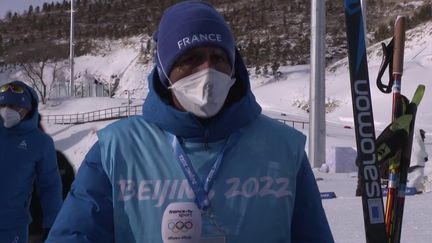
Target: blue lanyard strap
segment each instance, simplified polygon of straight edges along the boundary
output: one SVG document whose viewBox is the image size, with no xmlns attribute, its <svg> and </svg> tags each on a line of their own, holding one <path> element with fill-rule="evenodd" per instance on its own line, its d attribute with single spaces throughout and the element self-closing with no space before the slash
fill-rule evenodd
<svg viewBox="0 0 432 243">
<path fill-rule="evenodd" d="M 209 190 L 210 190 L 220 166 L 225 152 L 228 147 L 230 147 L 239 136 L 238 132 L 230 136 L 220 152 L 218 154 L 209 173 L 203 183 L 194 169 L 190 160 L 182 148 L 178 139 L 176 136 L 170 133 L 166 132 L 166 136 L 173 149 L 178 162 L 184 174 L 188 181 L 190 186 L 194 193 L 196 198 L 196 202 L 197 206 L 201 209 L 207 209 L 210 205 L 210 201 L 208 197 Z"/>
</svg>

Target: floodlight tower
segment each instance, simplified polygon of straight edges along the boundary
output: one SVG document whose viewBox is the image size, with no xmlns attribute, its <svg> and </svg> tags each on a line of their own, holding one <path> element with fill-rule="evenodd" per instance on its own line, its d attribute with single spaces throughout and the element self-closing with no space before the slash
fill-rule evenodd
<svg viewBox="0 0 432 243">
<path fill-rule="evenodd" d="M 325 121 L 325 30 L 326 24 L 325 1 L 319 0 L 312 0 L 311 13 L 311 39 L 310 76 L 310 104 L 309 119 L 310 123 L 308 140 L 309 144 L 308 151 L 309 149 L 309 157 L 311 165 L 314 168 L 320 167 L 325 161 L 326 146 L 325 141 L 326 132 Z"/>
<path fill-rule="evenodd" d="M 70 91 L 70 96 L 74 96 L 74 44 L 75 46 L 74 39 L 74 0 L 71 0 L 70 6 L 71 4 L 70 17 L 70 85 L 69 89 L 70 87 L 69 93 Z"/>
<path fill-rule="evenodd" d="M 366 0 L 361 0 L 360 2 L 362 11 L 363 21 L 363 26 L 365 35 L 364 35 L 365 37 L 365 41 L 367 47 L 369 43 L 368 44 L 367 31 L 366 19 L 367 13 L 367 7 Z"/>
</svg>

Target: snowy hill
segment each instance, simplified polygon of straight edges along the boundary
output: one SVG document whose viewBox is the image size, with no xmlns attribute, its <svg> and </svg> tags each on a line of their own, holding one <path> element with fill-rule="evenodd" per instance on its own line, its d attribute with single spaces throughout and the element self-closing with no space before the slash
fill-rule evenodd
<svg viewBox="0 0 432 243">
<path fill-rule="evenodd" d="M 91 111 L 109 107 L 126 105 L 128 101 L 123 90 L 135 90 L 132 96 L 134 104 L 141 104 L 147 93 L 146 79 L 152 64 L 145 65 L 139 62 L 136 55 L 140 44 L 139 38 L 127 40 L 127 46 L 120 42 L 110 44 L 110 51 L 105 50 L 102 55 L 89 55 L 76 58 L 76 72 L 83 75 L 87 73 L 101 80 L 109 80 L 113 74 L 121 78 L 120 90 L 114 98 L 86 98 L 82 99 L 62 98 L 50 99 L 46 105 L 41 105 L 41 114 L 74 114 L 78 112 Z M 428 154 L 432 157 L 432 86 L 432 21 L 408 31 L 405 52 L 405 70 L 402 80 L 402 93 L 410 98 L 418 84 L 426 84 L 426 93 L 418 111 L 417 127 L 422 128 L 428 133 L 426 139 Z M 309 96 L 309 67 L 305 66 L 281 67 L 282 78 L 275 80 L 272 76 L 251 75 L 253 91 L 265 112 L 276 116 L 282 113 L 289 119 L 308 121 L 308 113 L 299 107 L 299 104 L 306 104 Z M 356 177 L 355 173 L 325 174 L 315 171 L 317 177 L 324 178 L 318 182 L 321 191 L 335 191 L 338 198 L 323 202 L 337 243 L 338 242 L 364 242 L 364 233 L 360 199 L 354 196 Z M 326 73 L 326 100 L 337 105 L 326 117 L 327 126 L 326 151 L 335 146 L 355 146 L 354 131 L 343 126 L 353 126 L 350 87 L 346 58 L 329 67 Z M 95 132 L 113 121 L 105 121 L 78 125 L 62 125 L 44 124 L 47 131 L 54 138 L 57 148 L 65 152 L 76 168 L 78 168 L 84 156 L 96 139 Z M 429 242 L 432 236 L 431 205 L 427 201 L 432 199 L 432 192 L 407 198 L 406 210 L 410 211 L 406 217 L 402 242 Z M 379 43 L 369 47 L 369 66 L 375 123 L 378 134 L 389 122 L 391 117 L 391 95 L 382 94 L 374 85 L 381 59 Z M 0 78 L 19 78 L 21 73 L 0 73 Z M 432 165 L 427 162 L 427 173 L 432 172 Z M 302 133 L 309 134 L 306 128 Z M 250 73 L 255 73 L 251 68 Z"/>
<path fill-rule="evenodd" d="M 75 71 L 78 77 L 77 82 L 85 75 L 90 75 L 102 81 L 109 82 L 111 76 L 115 75 L 120 78 L 119 90 L 116 94 L 114 99 L 104 98 L 92 98 L 80 99 L 60 98 L 52 99 L 45 105 L 41 106 L 41 114 L 72 114 L 91 111 L 116 106 L 121 106 L 127 103 L 125 90 L 135 90 L 131 96 L 135 104 L 140 104 L 148 93 L 146 78 L 152 67 L 152 64 L 143 64 L 139 62 L 137 54 L 141 44 L 139 37 L 105 44 L 106 48 L 101 50 L 95 55 L 77 57 Z M 308 112 L 298 107 L 302 104 L 307 104 L 309 97 L 309 65 L 289 67 L 281 67 L 282 77 L 276 81 L 272 76 L 255 75 L 253 69 L 250 70 L 253 91 L 258 101 L 266 113 L 276 115 L 283 113 L 287 115 L 288 119 L 308 121 Z M 431 87 L 432 67 L 432 21 L 407 32 L 404 74 L 402 80 L 402 93 L 410 98 L 418 84 L 425 84 L 427 88 L 423 101 L 419 108 L 419 113 L 416 124 L 428 132 L 428 138 L 432 138 L 432 109 L 427 105 L 432 103 Z M 336 106 L 332 111 L 326 114 L 327 124 L 331 127 L 353 126 L 349 74 L 347 68 L 347 59 L 343 59 L 329 67 L 326 73 L 326 101 Z M 381 59 L 381 51 L 379 42 L 368 49 L 369 72 L 376 130 L 381 130 L 391 121 L 391 95 L 382 94 L 374 85 Z M 84 154 L 77 155 L 64 147 L 62 147 L 78 167 Z M 14 73 L 0 73 L 1 80 L 21 78 L 23 73 L 18 72 Z M 96 129 L 107 124 L 104 122 L 91 124 Z M 356 142 L 352 139 L 347 145 L 354 146 Z M 46 124 L 48 131 L 51 131 L 51 125 Z M 349 132 L 353 138 L 354 130 Z M 303 133 L 308 134 L 307 129 Z M 86 143 L 83 147 L 89 147 Z M 89 125 L 79 125 L 85 127 Z"/>
<path fill-rule="evenodd" d="M 423 84 L 427 86 L 426 91 L 423 101 L 418 110 L 419 114 L 416 124 L 430 132 L 432 128 L 432 109 L 426 104 L 432 104 L 432 62 L 432 21 L 407 32 L 405 54 L 404 73 L 402 79 L 402 93 L 410 99 L 414 91 L 418 84 Z M 254 92 L 263 107 L 269 109 L 273 109 L 286 112 L 290 114 L 308 115 L 300 109 L 293 109 L 292 105 L 296 100 L 307 101 L 309 97 L 309 71 L 308 66 L 286 68 L 284 72 L 286 79 L 282 81 L 271 83 L 254 88 Z M 343 59 L 332 66 L 328 68 L 326 75 L 326 99 L 337 103 L 338 107 L 334 111 L 327 114 L 326 120 L 329 122 L 335 122 L 343 124 L 353 125 L 350 86 L 347 59 Z M 369 74 L 371 85 L 371 91 L 375 120 L 377 129 L 382 129 L 388 124 L 391 119 L 391 94 L 387 95 L 380 92 L 375 85 L 376 78 L 381 61 L 381 48 L 379 42 L 368 49 L 369 54 L 368 58 L 369 70 Z M 257 78 L 253 82 L 264 82 Z M 387 79 L 387 74 L 384 75 L 383 81 Z"/>
</svg>

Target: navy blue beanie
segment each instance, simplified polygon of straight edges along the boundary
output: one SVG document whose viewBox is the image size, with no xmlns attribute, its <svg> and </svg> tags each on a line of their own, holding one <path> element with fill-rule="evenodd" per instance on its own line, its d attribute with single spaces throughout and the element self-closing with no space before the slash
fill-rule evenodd
<svg viewBox="0 0 432 243">
<path fill-rule="evenodd" d="M 29 111 L 33 110 L 32 109 L 31 100 L 31 96 L 29 92 L 26 87 L 24 87 L 18 82 L 14 81 L 4 85 L 13 84 L 20 86 L 24 91 L 23 93 L 17 93 L 13 92 L 10 87 L 6 92 L 4 92 L 0 93 L 0 105 L 14 105 L 18 107 L 23 108 Z"/>
<path fill-rule="evenodd" d="M 234 38 L 229 27 L 222 16 L 209 4 L 202 1 L 192 0 L 179 3 L 172 6 L 165 11 L 161 19 L 157 33 L 153 36 L 157 44 L 157 50 L 155 59 L 160 79 L 166 87 L 169 86 L 168 77 L 175 62 L 181 55 L 192 48 L 202 46 L 216 46 L 222 48 L 226 53 L 232 66 L 234 65 L 235 51 L 235 45 Z"/>
</svg>

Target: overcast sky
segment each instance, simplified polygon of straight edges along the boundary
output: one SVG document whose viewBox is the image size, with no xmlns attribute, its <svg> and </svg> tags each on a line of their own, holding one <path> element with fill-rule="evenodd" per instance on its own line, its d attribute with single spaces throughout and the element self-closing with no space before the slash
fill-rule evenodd
<svg viewBox="0 0 432 243">
<path fill-rule="evenodd" d="M 48 3 L 55 2 L 63 2 L 59 0 L 0 0 L 0 18 L 4 18 L 5 16 L 8 11 L 14 12 L 23 13 L 23 11 L 28 10 L 28 8 L 31 4 L 34 8 L 37 6 L 42 6 L 44 2 L 50 2 Z"/>
</svg>

